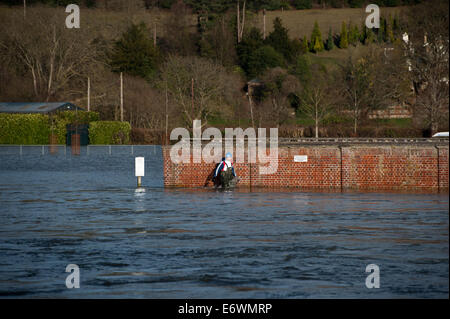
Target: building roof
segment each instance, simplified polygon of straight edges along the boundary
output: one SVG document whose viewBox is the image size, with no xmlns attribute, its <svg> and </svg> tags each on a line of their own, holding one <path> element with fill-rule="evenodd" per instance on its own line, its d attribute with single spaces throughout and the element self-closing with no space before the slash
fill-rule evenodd
<svg viewBox="0 0 450 319">
<path fill-rule="evenodd" d="M 77 110 L 84 111 L 84 109 L 73 104 L 69 102 L 50 102 L 52 103 L 44 102 L 0 102 L 0 113 L 49 113 L 58 111 Z"/>
</svg>

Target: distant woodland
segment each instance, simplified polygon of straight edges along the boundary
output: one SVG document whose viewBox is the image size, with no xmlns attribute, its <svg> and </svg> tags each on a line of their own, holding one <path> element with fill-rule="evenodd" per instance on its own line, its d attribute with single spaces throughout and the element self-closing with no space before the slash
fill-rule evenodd
<svg viewBox="0 0 450 319">
<path fill-rule="evenodd" d="M 68 101 L 83 107 L 87 107 L 87 85 L 90 81 L 90 109 L 99 113 L 102 120 L 120 120 L 120 77 L 122 73 L 124 89 L 124 119 L 132 125 L 132 137 L 135 142 L 148 143 L 162 140 L 172 128 L 181 126 L 191 128 L 193 119 L 201 119 L 204 127 L 279 127 L 279 136 L 292 137 L 308 136 L 315 137 L 356 136 L 389 137 L 417 137 L 448 129 L 449 98 L 448 93 L 448 1 L 385 0 L 371 1 L 381 7 L 380 28 L 369 29 L 364 25 L 366 0 L 257 0 L 253 1 L 219 0 L 147 0 L 26 1 L 26 11 L 22 1 L 0 1 L 0 101 Z M 64 7 L 70 3 L 78 3 L 81 9 L 81 28 L 67 29 L 64 21 L 68 15 Z M 378 116 L 374 114 L 388 114 L 393 107 L 409 112 L 407 117 Z"/>
</svg>

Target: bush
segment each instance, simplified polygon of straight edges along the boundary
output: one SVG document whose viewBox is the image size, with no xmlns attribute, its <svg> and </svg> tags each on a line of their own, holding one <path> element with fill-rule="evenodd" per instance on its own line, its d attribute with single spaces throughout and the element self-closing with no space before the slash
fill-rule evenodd
<svg viewBox="0 0 450 319">
<path fill-rule="evenodd" d="M 132 128 L 131 133 L 131 143 L 136 144 L 164 144 L 165 136 L 165 131 L 163 130 L 143 128 Z"/>
<path fill-rule="evenodd" d="M 48 144 L 50 131 L 48 121 L 48 116 L 41 114 L 0 114 L 0 144 Z"/>
<path fill-rule="evenodd" d="M 298 10 L 307 9 L 311 9 L 312 7 L 312 1 L 310 0 L 294 0 L 293 2 L 293 6 Z"/>
<path fill-rule="evenodd" d="M 284 61 L 283 56 L 279 53 L 273 48 L 271 46 L 265 45 L 253 52 L 253 53 L 250 57 L 248 64 L 248 77 L 252 78 L 263 74 L 267 69 L 272 68 L 279 66 L 284 66 Z"/>
<path fill-rule="evenodd" d="M 142 23 L 138 25 L 132 24 L 122 36 L 115 44 L 112 50 L 110 64 L 114 72 L 124 72 L 134 76 L 139 76 L 143 78 L 150 78 L 156 70 L 159 59 L 159 53 L 157 48 L 153 45 L 153 41 L 149 38 L 147 29 L 145 24 Z"/>
<path fill-rule="evenodd" d="M 66 144 L 66 125 L 78 122 L 78 124 L 87 124 L 100 118 L 98 112 L 85 112 L 66 111 L 53 114 L 0 114 L 0 144 L 48 144 L 50 133 L 57 135 L 57 144 Z"/>
<path fill-rule="evenodd" d="M 89 130 L 90 144 L 129 144 L 130 140 L 130 135 L 131 127 L 129 122 L 107 121 L 95 121 L 88 124 L 90 125 Z"/>
<path fill-rule="evenodd" d="M 51 116 L 52 121 L 52 125 L 50 129 L 53 133 L 57 135 L 57 144 L 66 144 L 66 124 L 72 124 L 76 123 L 81 124 L 89 124 L 90 122 L 99 121 L 99 116 L 98 112 L 82 112 L 68 111 L 64 111 Z"/>
</svg>

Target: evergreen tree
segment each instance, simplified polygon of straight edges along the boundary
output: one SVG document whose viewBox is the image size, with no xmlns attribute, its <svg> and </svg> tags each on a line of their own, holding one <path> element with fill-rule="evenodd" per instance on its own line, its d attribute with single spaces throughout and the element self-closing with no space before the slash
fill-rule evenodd
<svg viewBox="0 0 450 319">
<path fill-rule="evenodd" d="M 326 49 L 329 51 L 333 49 L 334 47 L 334 41 L 332 33 L 332 31 L 331 26 L 329 29 L 327 41 L 326 45 Z"/>
<path fill-rule="evenodd" d="M 311 79 L 312 76 L 310 68 L 310 61 L 308 57 L 309 56 L 303 55 L 297 58 L 293 67 L 291 70 L 291 74 L 295 75 L 298 78 L 302 85 L 306 85 Z"/>
<path fill-rule="evenodd" d="M 386 35 L 386 39 L 389 43 L 393 43 L 395 42 L 395 38 L 393 30 L 393 20 L 391 15 L 389 15 L 389 18 L 386 23 L 386 27 L 385 29 Z"/>
<path fill-rule="evenodd" d="M 292 3 L 295 8 L 295 9 L 300 10 L 307 9 L 311 9 L 312 7 L 312 0 L 293 0 L 293 2 Z"/>
<path fill-rule="evenodd" d="M 365 29 L 365 34 L 363 43 L 367 45 L 368 44 L 375 42 L 375 35 L 372 29 L 366 28 Z"/>
<path fill-rule="evenodd" d="M 366 27 L 364 21 L 361 26 L 361 32 L 359 34 L 359 43 L 360 41 L 363 45 L 364 44 L 368 34 L 368 28 Z"/>
<path fill-rule="evenodd" d="M 110 66 L 114 72 L 123 72 L 128 74 L 145 78 L 149 78 L 156 70 L 159 57 L 158 49 L 154 47 L 153 42 L 147 35 L 146 25 L 143 23 L 138 24 L 132 24 L 122 36 L 119 40 L 115 42 L 112 52 L 110 55 Z"/>
<path fill-rule="evenodd" d="M 273 23 L 273 30 L 266 39 L 265 43 L 271 46 L 278 52 L 282 54 L 287 61 L 293 61 L 298 52 L 296 52 L 296 48 L 298 50 L 294 44 L 289 38 L 288 34 L 288 30 L 282 25 L 282 21 L 278 16 Z"/>
<path fill-rule="evenodd" d="M 317 21 L 315 21 L 313 30 L 311 35 L 311 39 L 310 43 L 311 47 L 311 51 L 316 52 L 316 53 L 322 51 L 323 51 L 324 47 L 323 43 L 320 29 L 318 25 Z"/>
<path fill-rule="evenodd" d="M 247 75 L 249 79 L 262 75 L 267 69 L 277 67 L 277 66 L 282 67 L 285 65 L 283 56 L 273 48 L 268 45 L 264 45 L 252 53 L 249 59 L 248 67 L 247 71 Z"/>
<path fill-rule="evenodd" d="M 360 37 L 359 31 L 357 25 L 354 25 L 354 27 L 350 21 L 348 28 L 348 43 L 352 45 L 356 45 L 359 40 L 359 35 Z"/>
<path fill-rule="evenodd" d="M 355 24 L 353 28 L 353 35 L 354 41 L 354 45 L 357 45 L 361 38 L 361 34 L 357 25 Z"/>
<path fill-rule="evenodd" d="M 302 54 L 306 54 L 309 50 L 309 46 L 308 41 L 306 35 L 305 35 L 301 43 L 301 46 L 300 50 Z"/>
<path fill-rule="evenodd" d="M 348 35 L 346 26 L 345 22 L 342 22 L 340 37 L 339 46 L 341 49 L 349 47 L 348 46 Z"/>
<path fill-rule="evenodd" d="M 244 35 L 243 39 L 237 46 L 237 52 L 239 60 L 239 63 L 242 69 L 248 74 L 251 67 L 250 64 L 254 62 L 250 62 L 255 51 L 262 47 L 264 45 L 264 41 L 261 32 L 256 28 L 251 28 L 248 34 Z"/>
<path fill-rule="evenodd" d="M 392 27 L 395 35 L 398 35 L 400 31 L 400 26 L 398 13 L 395 13 L 393 21 L 393 25 Z"/>
<path fill-rule="evenodd" d="M 386 37 L 385 33 L 386 29 L 386 19 L 385 19 L 382 17 L 380 17 L 380 28 L 378 30 L 378 34 L 377 38 L 379 43 L 385 42 L 386 41 Z"/>
<path fill-rule="evenodd" d="M 315 42 L 313 48 L 313 52 L 317 53 L 318 52 L 322 51 L 323 49 L 323 43 L 320 42 L 318 38 L 315 38 Z"/>
</svg>

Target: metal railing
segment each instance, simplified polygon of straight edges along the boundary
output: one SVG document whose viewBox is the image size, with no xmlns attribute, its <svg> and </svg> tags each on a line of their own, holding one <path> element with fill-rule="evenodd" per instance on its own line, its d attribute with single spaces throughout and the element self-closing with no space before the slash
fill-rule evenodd
<svg viewBox="0 0 450 319">
<path fill-rule="evenodd" d="M 0 155 L 17 155 L 21 156 L 31 154 L 44 156 L 45 155 L 64 155 L 64 156 L 72 154 L 72 147 L 64 144 L 46 144 L 36 145 L 14 144 L 0 144 Z M 89 145 L 85 146 L 81 146 L 81 155 L 86 155 L 97 154 L 99 153 L 111 155 L 119 153 L 122 154 L 128 154 L 130 155 L 141 154 L 144 150 L 146 154 L 157 154 L 157 150 L 161 146 L 157 145 Z"/>
</svg>

